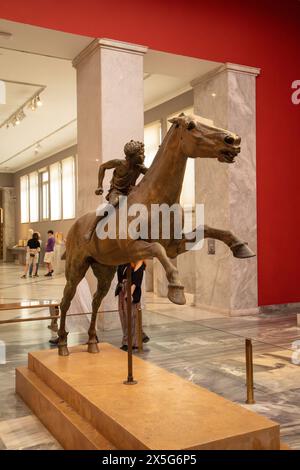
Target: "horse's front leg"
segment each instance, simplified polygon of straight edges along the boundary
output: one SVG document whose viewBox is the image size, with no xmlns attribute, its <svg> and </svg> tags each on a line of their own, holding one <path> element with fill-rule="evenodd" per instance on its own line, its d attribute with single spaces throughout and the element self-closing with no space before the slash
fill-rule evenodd
<svg viewBox="0 0 300 470">
<path fill-rule="evenodd" d="M 239 258 L 247 258 L 255 256 L 254 252 L 248 247 L 247 243 L 237 237 L 230 231 L 218 229 L 205 225 L 203 233 L 204 238 L 210 238 L 220 240 L 228 246 L 232 252 L 234 257 Z M 197 228 L 180 240 L 174 240 L 167 250 L 167 254 L 170 258 L 174 258 L 179 255 L 189 251 L 186 247 L 188 243 L 189 244 L 196 242 L 198 237 L 196 236 Z"/>
<path fill-rule="evenodd" d="M 170 301 L 176 304 L 182 305 L 186 303 L 186 300 L 184 294 L 184 286 L 181 284 L 178 271 L 168 257 L 165 249 L 160 243 L 156 242 L 147 242 L 139 240 L 133 242 L 130 248 L 130 256 L 131 260 L 136 261 L 142 259 L 150 259 L 156 257 L 160 262 L 165 270 L 168 281 L 168 297 Z"/>
<path fill-rule="evenodd" d="M 247 242 L 244 241 L 235 236 L 231 231 L 227 230 L 216 229 L 205 224 L 204 229 L 204 238 L 210 238 L 220 240 L 228 246 L 232 252 L 234 257 L 239 258 L 249 258 L 255 256 L 255 254 L 248 246 Z"/>
</svg>

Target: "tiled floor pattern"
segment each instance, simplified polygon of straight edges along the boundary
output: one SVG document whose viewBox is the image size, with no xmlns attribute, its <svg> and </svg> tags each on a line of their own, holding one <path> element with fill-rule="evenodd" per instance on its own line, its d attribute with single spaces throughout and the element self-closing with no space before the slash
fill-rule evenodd
<svg viewBox="0 0 300 470">
<path fill-rule="evenodd" d="M 151 361 L 191 381 L 234 401 L 244 404 L 246 392 L 245 385 L 245 370 L 244 337 L 253 337 L 255 390 L 256 405 L 244 405 L 279 422 L 281 426 L 282 439 L 295 449 L 300 449 L 300 367 L 292 363 L 292 342 L 300 339 L 300 329 L 296 324 L 296 317 L 294 313 L 288 314 L 277 313 L 246 317 L 230 318 L 204 311 L 190 305 L 184 306 L 175 306 L 165 299 L 157 298 L 149 294 L 147 298 L 147 306 L 144 312 L 144 328 L 151 338 L 142 355 L 145 360 Z M 6 351 L 6 364 L 0 364 L 0 449 L 61 449 L 60 445 L 37 419 L 14 392 L 14 374 L 17 366 L 26 364 L 29 351 L 49 348 L 50 333 L 47 328 L 48 320 L 15 324 L 0 325 L 0 341 L 4 342 Z M 18 266 L 13 265 L 0 265 L 0 302 L 11 302 L 22 299 L 60 299 L 65 281 L 63 276 L 44 278 L 43 274 L 37 279 L 21 280 Z M 1 312 L 1 319 L 21 317 L 48 315 L 47 310 L 24 310 L 20 311 Z M 73 328 L 68 337 L 70 344 L 85 343 L 87 335 L 80 324 L 77 329 L 72 322 Z M 119 346 L 121 337 L 120 328 L 109 331 L 99 332 L 102 340 Z"/>
</svg>

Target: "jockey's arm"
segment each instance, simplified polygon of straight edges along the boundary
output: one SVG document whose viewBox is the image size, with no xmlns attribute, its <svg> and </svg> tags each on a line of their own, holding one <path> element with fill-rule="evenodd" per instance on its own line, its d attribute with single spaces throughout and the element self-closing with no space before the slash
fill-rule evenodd
<svg viewBox="0 0 300 470">
<path fill-rule="evenodd" d="M 148 170 L 148 168 L 143 164 L 140 165 L 140 170 L 141 174 L 145 175 Z"/>
<path fill-rule="evenodd" d="M 104 176 L 105 176 L 105 171 L 109 169 L 113 169 L 119 166 L 122 162 L 123 161 L 118 159 L 115 159 L 108 161 L 100 165 L 98 173 L 98 187 L 95 192 L 98 196 L 99 195 L 103 193 L 103 188 L 102 188 Z"/>
</svg>

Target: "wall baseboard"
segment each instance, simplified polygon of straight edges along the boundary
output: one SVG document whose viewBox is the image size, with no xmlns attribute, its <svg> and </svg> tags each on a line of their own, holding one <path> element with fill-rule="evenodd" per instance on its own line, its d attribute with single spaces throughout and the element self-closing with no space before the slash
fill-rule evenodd
<svg viewBox="0 0 300 470">
<path fill-rule="evenodd" d="M 218 313 L 227 316 L 232 317 L 236 317 L 243 316 L 264 314 L 279 313 L 296 313 L 300 314 L 300 304 L 298 301 L 297 303 L 277 304 L 271 305 L 261 306 L 245 309 L 226 309 L 209 305 L 201 304 L 197 304 L 196 307 L 200 309 L 205 310 L 209 312 Z"/>
<path fill-rule="evenodd" d="M 194 305 L 194 306 L 199 309 L 214 313 L 218 313 L 225 316 L 235 317 L 240 316 L 255 315 L 259 314 L 259 307 L 250 308 L 246 309 L 230 309 L 226 308 L 226 309 L 223 308 L 210 305 L 200 304 Z"/>
<path fill-rule="evenodd" d="M 300 313 L 300 302 L 294 302 L 296 303 L 277 304 L 261 306 L 259 307 L 260 313 Z"/>
</svg>

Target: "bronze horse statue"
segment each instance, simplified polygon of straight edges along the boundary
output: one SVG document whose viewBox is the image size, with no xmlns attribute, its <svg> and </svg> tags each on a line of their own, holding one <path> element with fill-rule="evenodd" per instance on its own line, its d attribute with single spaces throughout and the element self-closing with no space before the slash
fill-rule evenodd
<svg viewBox="0 0 300 470">
<path fill-rule="evenodd" d="M 95 219 L 95 212 L 91 212 L 79 218 L 71 228 L 68 234 L 66 245 L 66 284 L 60 306 L 61 310 L 61 316 L 58 347 L 59 355 L 65 356 L 69 354 L 67 346 L 67 333 L 65 327 L 66 314 L 77 287 L 90 266 L 97 280 L 97 289 L 93 297 L 91 322 L 88 334 L 88 352 L 93 353 L 99 352 L 96 334 L 96 318 L 102 300 L 108 292 L 115 273 L 117 265 L 145 259 L 158 258 L 165 270 L 168 283 L 168 299 L 177 304 L 185 304 L 184 288 L 180 282 L 178 271 L 169 258 L 174 258 L 186 251 L 186 244 L 187 238 L 183 235 L 181 239 L 164 239 L 160 237 L 156 239 L 133 239 L 129 236 L 125 239 L 99 239 L 95 230 L 88 242 L 86 236 Z M 181 115 L 171 120 L 172 125 L 162 143 L 151 166 L 139 184 L 129 193 L 127 203 L 129 209 L 131 205 L 138 203 L 144 204 L 149 210 L 152 204 L 166 204 L 170 206 L 179 202 L 187 160 L 187 158 L 213 158 L 228 164 L 233 163 L 240 150 L 240 137 L 226 130 L 202 123 L 201 117 Z M 204 225 L 204 238 L 211 238 L 219 240 L 227 245 L 236 258 L 245 258 L 255 256 L 246 243 L 236 237 L 232 232 L 214 228 Z M 151 226 L 150 215 L 148 222 Z"/>
</svg>

